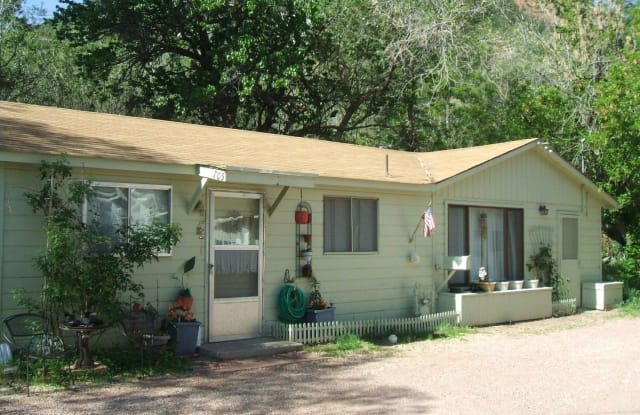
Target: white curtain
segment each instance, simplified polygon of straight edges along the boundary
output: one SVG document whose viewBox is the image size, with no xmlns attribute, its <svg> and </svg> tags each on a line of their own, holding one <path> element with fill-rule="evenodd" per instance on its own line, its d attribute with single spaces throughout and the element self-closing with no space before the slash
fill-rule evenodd
<svg viewBox="0 0 640 415">
<path fill-rule="evenodd" d="M 470 253 L 472 256 L 472 261 L 473 268 L 471 272 L 472 281 L 478 281 L 478 267 L 485 267 L 487 271 L 489 280 L 494 281 L 502 280 L 505 276 L 504 261 L 505 250 L 504 243 L 504 211 L 501 209 L 483 208 L 469 208 L 470 224 Z"/>
</svg>

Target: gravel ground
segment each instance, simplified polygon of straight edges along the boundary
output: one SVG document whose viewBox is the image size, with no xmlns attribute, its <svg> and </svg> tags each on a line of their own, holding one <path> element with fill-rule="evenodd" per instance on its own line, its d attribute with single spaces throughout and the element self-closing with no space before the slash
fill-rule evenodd
<svg viewBox="0 0 640 415">
<path fill-rule="evenodd" d="M 619 316 L 616 311 L 581 313 L 575 316 L 509 325 L 480 328 L 477 333 L 458 339 L 419 342 L 383 348 L 386 353 L 352 356 L 344 359 L 322 358 L 312 354 L 299 353 L 271 358 L 219 363 L 201 360 L 195 373 L 187 377 L 150 378 L 130 383 L 98 387 L 80 385 L 79 392 L 36 390 L 31 397 L 0 389 L 0 414 L 213 414 L 383 414 L 392 413 L 415 414 L 640 414 L 640 360 L 637 355 L 640 342 L 640 319 Z"/>
</svg>

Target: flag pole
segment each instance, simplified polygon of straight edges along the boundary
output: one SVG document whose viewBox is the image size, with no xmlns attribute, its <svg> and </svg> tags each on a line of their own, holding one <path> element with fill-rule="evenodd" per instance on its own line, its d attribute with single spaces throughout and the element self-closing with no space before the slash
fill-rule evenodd
<svg viewBox="0 0 640 415">
<path fill-rule="evenodd" d="M 424 219 L 424 213 L 423 213 L 420 218 L 412 234 L 409 239 L 409 243 L 412 243 L 415 237 L 415 235 L 421 224 L 423 223 Z M 428 204 L 427 208 L 429 208 L 432 206 L 432 202 L 430 201 Z"/>
</svg>

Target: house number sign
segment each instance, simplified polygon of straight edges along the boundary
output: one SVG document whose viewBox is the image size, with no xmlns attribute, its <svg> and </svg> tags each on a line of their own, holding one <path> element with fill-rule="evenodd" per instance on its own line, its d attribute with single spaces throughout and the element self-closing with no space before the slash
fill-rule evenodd
<svg viewBox="0 0 640 415">
<path fill-rule="evenodd" d="M 220 169 L 209 167 L 199 166 L 199 176 L 210 179 L 222 182 L 226 182 L 226 171 Z"/>
</svg>

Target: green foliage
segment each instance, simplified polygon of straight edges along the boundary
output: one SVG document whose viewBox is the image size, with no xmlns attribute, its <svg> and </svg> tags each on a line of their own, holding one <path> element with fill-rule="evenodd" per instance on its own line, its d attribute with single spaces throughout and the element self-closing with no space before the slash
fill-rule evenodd
<svg viewBox="0 0 640 415">
<path fill-rule="evenodd" d="M 476 329 L 466 326 L 451 325 L 450 323 L 441 323 L 436 330 L 432 333 L 427 333 L 427 340 L 443 339 L 452 338 L 457 338 L 462 337 L 468 334 L 472 334 L 476 332 Z"/>
<path fill-rule="evenodd" d="M 529 271 L 534 271 L 542 286 L 551 286 L 553 276 L 558 272 L 557 267 L 557 263 L 553 257 L 552 249 L 550 244 L 540 244 L 537 251 L 529 257 L 529 261 L 526 265 Z"/>
<path fill-rule="evenodd" d="M 188 260 L 184 263 L 182 272 L 180 276 L 174 275 L 170 278 L 180 281 L 180 286 L 181 286 L 180 290 L 178 294 L 179 296 L 188 297 L 192 296 L 189 288 L 185 285 L 184 280 L 185 277 L 195 266 L 196 257 L 194 256 Z"/>
<path fill-rule="evenodd" d="M 72 171 L 66 158 L 52 162 L 43 161 L 40 168 L 41 188 L 25 194 L 27 202 L 34 212 L 42 214 L 44 218 L 43 229 L 45 233 L 46 243 L 43 253 L 36 258 L 36 264 L 43 276 L 41 307 L 54 325 L 66 311 L 79 317 L 94 313 L 101 319 L 111 322 L 117 321 L 121 314 L 120 299 L 127 293 L 141 297 L 143 286 L 134 280 L 134 273 L 146 263 L 158 259 L 158 252 L 171 249 L 180 239 L 181 233 L 179 226 L 156 223 L 143 226 L 131 225 L 116 230 L 120 237 L 116 243 L 100 233 L 97 223 L 85 223 L 82 213 L 85 200 L 93 196 L 90 182 L 72 178 Z"/>
<path fill-rule="evenodd" d="M 96 350 L 94 357 L 109 369 L 104 373 L 87 373 L 87 380 L 95 382 L 104 381 L 110 381 L 111 377 L 116 376 L 122 380 L 134 378 L 138 378 L 142 376 L 151 376 L 162 375 L 172 373 L 186 373 L 193 369 L 193 361 L 177 356 L 174 350 L 138 350 L 129 348 L 124 349 L 116 347 L 112 348 L 105 348 Z"/>
<path fill-rule="evenodd" d="M 68 365 L 73 364 L 72 359 L 48 359 L 44 361 L 40 359 L 32 359 L 29 363 L 29 375 L 31 384 L 36 384 L 54 386 L 68 386 L 71 382 L 68 369 Z M 16 371 L 11 377 L 11 382 L 14 386 L 26 386 L 26 375 L 27 367 L 26 360 L 20 356 L 15 356 L 13 360 L 6 365 L 9 367 L 15 367 Z M 2 370 L 0 370 L 0 379 L 2 379 Z"/>
<path fill-rule="evenodd" d="M 361 339 L 357 336 L 349 333 L 338 337 L 335 341 L 326 345 L 317 346 L 312 349 L 320 351 L 329 356 L 336 357 L 344 357 L 350 354 L 360 352 L 374 352 L 379 349 L 373 344 L 367 341 Z"/>
<path fill-rule="evenodd" d="M 552 300 L 555 301 L 565 298 L 569 295 L 569 288 L 568 284 L 569 282 L 568 278 L 567 278 L 556 272 L 556 273 L 551 274 L 550 280 L 552 289 L 553 289 L 552 294 Z"/>
<path fill-rule="evenodd" d="M 529 271 L 534 271 L 539 279 L 542 286 L 552 287 L 552 300 L 556 301 L 569 295 L 568 279 L 559 274 L 557 262 L 553 257 L 553 252 L 550 244 L 540 244 L 537 250 L 529 257 L 529 261 L 526 265 Z"/>
<path fill-rule="evenodd" d="M 100 2 L 73 3 L 55 17 L 59 35 L 84 50 L 78 62 L 95 80 L 108 79 L 107 85 L 115 94 L 123 83 L 129 87 L 128 108 L 149 107 L 154 117 L 194 121 L 206 124 L 262 130 L 271 130 L 279 119 L 279 113 L 295 102 L 294 96 L 304 74 L 313 73 L 316 64 L 311 44 L 314 40 L 311 23 L 315 24 L 316 1 L 289 0 L 275 3 L 269 0 L 255 0 L 250 2 L 198 1 L 168 3 L 160 0 L 113 0 Z"/>
<path fill-rule="evenodd" d="M 640 291 L 640 281 L 638 269 L 639 259 L 637 244 L 632 241 L 623 246 L 607 238 L 607 243 L 602 250 L 605 252 L 605 260 L 603 266 L 603 280 L 608 281 L 620 281 L 624 283 L 623 292 L 623 298 L 628 299 L 634 297 L 636 292 Z"/>
<path fill-rule="evenodd" d="M 102 367 L 95 370 L 76 371 L 73 375 L 75 382 L 98 383 L 105 383 L 124 382 L 147 376 L 157 376 L 169 374 L 185 375 L 193 370 L 194 364 L 192 360 L 177 356 L 174 350 L 138 350 L 131 348 L 114 347 L 110 348 L 95 349 L 93 355 Z M 67 367 L 74 362 L 67 359 L 48 359 L 45 366 L 42 360 L 31 360 L 30 365 L 30 383 L 35 384 L 56 387 L 69 385 L 71 381 Z M 16 366 L 18 371 L 12 375 L 11 382 L 13 386 L 21 388 L 25 386 L 26 374 L 26 360 L 17 358 L 8 363 L 7 367 Z M 2 380 L 3 371 L 0 371 L 0 380 Z"/>
<path fill-rule="evenodd" d="M 637 317 L 640 316 L 640 290 L 636 288 L 631 289 L 627 290 L 627 297 L 621 305 L 620 310 L 625 314 Z"/>
</svg>

